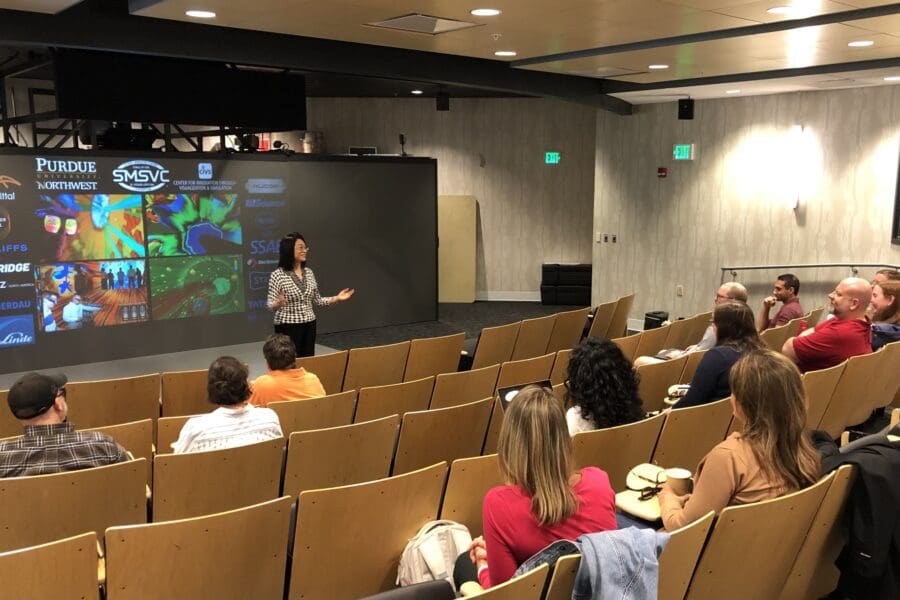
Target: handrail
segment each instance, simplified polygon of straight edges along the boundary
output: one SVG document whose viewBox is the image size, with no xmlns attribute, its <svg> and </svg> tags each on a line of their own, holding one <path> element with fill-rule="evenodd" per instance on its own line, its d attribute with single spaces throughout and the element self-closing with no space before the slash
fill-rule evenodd
<svg viewBox="0 0 900 600">
<path fill-rule="evenodd" d="M 756 265 L 734 266 L 720 267 L 721 274 L 720 283 L 724 283 L 726 271 L 729 271 L 733 278 L 736 278 L 739 270 L 757 270 L 780 269 L 795 269 L 818 268 L 841 267 L 849 267 L 855 277 L 858 273 L 858 267 L 873 268 L 871 267 L 884 268 L 891 268 L 896 270 L 900 270 L 900 266 L 896 265 L 879 263 L 819 263 L 815 264 L 787 264 L 765 265 Z"/>
</svg>

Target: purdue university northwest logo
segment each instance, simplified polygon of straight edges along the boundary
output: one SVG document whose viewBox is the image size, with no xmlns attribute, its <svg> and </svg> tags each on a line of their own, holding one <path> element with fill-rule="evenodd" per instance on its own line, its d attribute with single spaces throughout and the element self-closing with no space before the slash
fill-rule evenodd
<svg viewBox="0 0 900 600">
<path fill-rule="evenodd" d="M 14 186 L 21 187 L 21 183 L 17 180 L 7 175 L 0 175 L 0 185 L 5 189 L 9 189 L 10 186 Z"/>
</svg>

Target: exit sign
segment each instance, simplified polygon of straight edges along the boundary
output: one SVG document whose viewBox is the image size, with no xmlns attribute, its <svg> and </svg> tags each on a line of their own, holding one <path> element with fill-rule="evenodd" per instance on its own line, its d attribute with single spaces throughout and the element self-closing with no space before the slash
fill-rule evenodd
<svg viewBox="0 0 900 600">
<path fill-rule="evenodd" d="M 559 164 L 561 156 L 559 152 L 545 152 L 545 164 Z"/>
<path fill-rule="evenodd" d="M 694 144 L 675 144 L 673 147 L 673 160 L 694 160 Z"/>
</svg>

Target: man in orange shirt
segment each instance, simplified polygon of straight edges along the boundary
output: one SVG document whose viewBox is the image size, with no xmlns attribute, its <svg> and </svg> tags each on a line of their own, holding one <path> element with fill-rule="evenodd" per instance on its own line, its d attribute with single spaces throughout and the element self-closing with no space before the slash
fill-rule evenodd
<svg viewBox="0 0 900 600">
<path fill-rule="evenodd" d="M 268 337 L 263 347 L 263 353 L 269 370 L 268 374 L 258 377 L 251 385 L 252 394 L 250 400 L 252 404 L 263 407 L 273 402 L 302 399 L 324 396 L 326 393 L 319 379 L 315 374 L 309 373 L 301 367 L 296 367 L 296 349 L 289 336 L 282 334 L 275 334 Z"/>
</svg>

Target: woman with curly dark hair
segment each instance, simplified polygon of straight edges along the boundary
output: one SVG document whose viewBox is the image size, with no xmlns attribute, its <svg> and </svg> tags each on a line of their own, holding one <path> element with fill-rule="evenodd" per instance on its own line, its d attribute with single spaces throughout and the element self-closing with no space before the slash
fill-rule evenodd
<svg viewBox="0 0 900 600">
<path fill-rule="evenodd" d="M 626 359 L 618 346 L 608 339 L 587 338 L 573 349 L 568 366 L 566 404 L 567 408 L 566 419 L 570 435 L 580 432 L 616 426 L 638 421 L 645 416 L 638 393 L 638 376 L 631 362 Z"/>
</svg>

